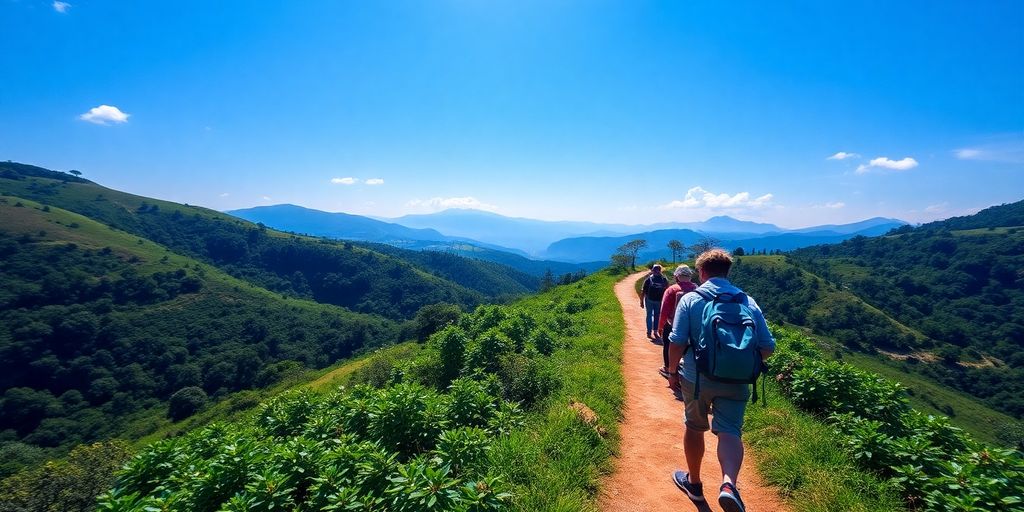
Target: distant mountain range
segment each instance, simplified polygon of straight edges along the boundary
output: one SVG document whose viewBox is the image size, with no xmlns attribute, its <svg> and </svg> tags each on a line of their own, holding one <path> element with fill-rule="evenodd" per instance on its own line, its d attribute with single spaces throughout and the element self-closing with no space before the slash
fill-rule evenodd
<svg viewBox="0 0 1024 512">
<path fill-rule="evenodd" d="M 388 245 L 405 249 L 439 251 L 502 264 L 534 276 L 541 276 L 548 270 L 557 275 L 584 270 L 591 272 L 607 265 L 607 258 L 603 257 L 594 260 L 552 261 L 527 258 L 525 251 L 457 236 L 445 235 L 434 229 L 409 227 L 396 223 L 351 214 L 320 211 L 289 204 L 283 204 L 230 211 L 225 213 L 253 222 L 260 223 L 272 228 L 296 233 Z"/>
<path fill-rule="evenodd" d="M 570 261 L 581 261 L 612 254 L 616 249 L 630 240 L 643 239 L 648 242 L 647 248 L 639 253 L 639 260 L 670 257 L 671 253 L 668 247 L 669 240 L 677 240 L 688 246 L 708 237 L 716 239 L 719 245 L 731 250 L 741 246 L 746 251 L 758 251 L 791 250 L 814 245 L 836 243 L 858 236 L 877 236 L 907 224 L 895 219 L 876 218 L 848 225 L 814 227 L 797 230 L 781 230 L 758 233 L 747 232 L 697 231 L 690 229 L 664 229 L 611 237 L 579 237 L 563 239 L 550 245 L 544 255 L 550 259 Z"/>
<path fill-rule="evenodd" d="M 261 222 L 273 228 L 312 235 L 380 243 L 411 249 L 441 250 L 502 263 L 535 275 L 550 267 L 554 273 L 574 271 L 572 264 L 583 264 L 588 270 L 603 265 L 614 250 L 627 241 L 639 238 L 648 240 L 648 249 L 640 254 L 643 259 L 669 256 L 668 241 L 678 240 L 688 245 L 709 236 L 719 240 L 723 247 L 765 250 L 788 250 L 825 243 L 836 243 L 859 235 L 878 236 L 908 223 L 897 219 L 878 217 L 850 224 L 816 226 L 798 229 L 785 229 L 772 224 L 740 220 L 727 216 L 714 216 L 702 222 L 664 223 L 637 226 L 568 221 L 553 221 L 508 217 L 480 210 L 452 209 L 430 214 L 411 215 L 389 219 L 319 211 L 292 205 L 276 205 L 226 212 L 253 222 Z"/>
</svg>

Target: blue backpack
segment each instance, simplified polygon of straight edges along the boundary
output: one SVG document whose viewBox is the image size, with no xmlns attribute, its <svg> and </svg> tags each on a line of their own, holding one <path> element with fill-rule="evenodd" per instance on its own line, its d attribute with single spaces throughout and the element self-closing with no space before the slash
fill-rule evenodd
<svg viewBox="0 0 1024 512">
<path fill-rule="evenodd" d="M 715 295 L 705 289 L 699 288 L 694 291 L 705 300 L 699 339 L 691 342 L 694 352 L 697 375 L 695 386 L 694 399 L 699 397 L 700 374 L 711 380 L 719 382 L 745 384 L 754 384 L 752 401 L 757 402 L 757 378 L 767 370 L 757 346 L 756 325 L 752 311 L 747 304 L 746 295 L 742 293 Z M 762 389 L 765 382 L 762 378 Z"/>
</svg>

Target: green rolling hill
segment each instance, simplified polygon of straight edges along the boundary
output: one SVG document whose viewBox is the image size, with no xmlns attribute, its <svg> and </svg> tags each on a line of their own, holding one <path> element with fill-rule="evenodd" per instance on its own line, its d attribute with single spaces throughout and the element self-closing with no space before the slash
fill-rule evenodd
<svg viewBox="0 0 1024 512">
<path fill-rule="evenodd" d="M 132 437 L 147 434 L 167 412 L 167 399 L 183 388 L 197 388 L 214 399 L 232 391 L 271 384 L 288 371 L 303 367 L 320 368 L 365 348 L 395 342 L 401 331 L 396 323 L 378 316 L 350 312 L 342 307 L 285 297 L 229 275 L 219 269 L 132 234 L 103 225 L 84 216 L 27 199 L 0 196 L 0 282 L 0 360 L 5 371 L 0 374 L 0 420 L 7 471 L 49 453 L 58 453 L 72 445 L 117 436 Z"/>
<path fill-rule="evenodd" d="M 274 292 L 342 306 L 358 312 L 380 314 L 393 319 L 408 319 L 423 305 L 444 302 L 457 304 L 468 310 L 478 304 L 529 292 L 534 279 L 520 272 L 467 259 L 421 260 L 414 263 L 394 253 L 386 254 L 353 244 L 283 233 L 208 209 L 138 196 L 110 189 L 80 178 L 28 165 L 0 162 L 0 193 L 30 199 L 78 213 L 102 223 L 163 245 L 174 251 L 213 265 L 232 275 Z"/>
<path fill-rule="evenodd" d="M 433 255 L 391 248 L 385 253 L 366 246 L 282 233 L 211 210 L 119 192 L 75 176 L 8 161 L 0 164 L 0 341 L 0 361 L 6 370 L 0 380 L 0 476 L 79 444 L 113 437 L 138 438 L 166 423 L 169 402 L 187 405 L 170 416 L 188 415 L 191 410 L 240 390 L 263 387 L 304 368 L 321 368 L 366 349 L 415 337 L 414 315 L 424 306 L 446 302 L 467 311 L 482 303 L 508 300 L 536 289 L 539 279 L 502 265 L 451 255 Z M 170 398 L 186 387 L 191 390 L 175 402 Z"/>
<path fill-rule="evenodd" d="M 811 266 L 791 256 L 741 256 L 731 272 L 732 280 L 756 297 L 772 320 L 803 327 L 805 332 L 812 333 L 829 349 L 826 353 L 902 383 L 909 389 L 911 403 L 920 410 L 949 416 L 952 422 L 986 441 L 1001 444 L 1013 444 L 1023 439 L 1024 423 L 1010 406 L 1014 400 L 1005 400 L 1007 392 L 1021 384 L 1015 368 L 1000 361 L 984 364 L 970 360 L 950 359 L 950 347 L 922 332 L 920 323 L 902 319 L 883 304 L 877 306 L 857 293 L 851 285 L 818 275 Z M 994 388 L 996 396 L 970 386 L 971 378 L 1000 383 Z M 862 267 L 831 265 L 832 272 L 842 267 L 845 276 L 872 275 Z"/>
</svg>

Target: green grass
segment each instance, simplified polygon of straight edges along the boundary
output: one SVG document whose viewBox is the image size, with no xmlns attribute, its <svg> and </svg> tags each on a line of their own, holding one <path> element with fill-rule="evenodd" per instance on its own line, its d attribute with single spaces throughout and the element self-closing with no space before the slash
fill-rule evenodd
<svg viewBox="0 0 1024 512">
<path fill-rule="evenodd" d="M 900 500 L 883 482 L 859 469 L 850 456 L 842 447 L 840 439 L 833 429 L 794 407 L 774 384 L 768 386 L 768 408 L 758 405 L 748 405 L 744 429 L 744 438 L 762 478 L 771 485 L 776 486 L 795 512 L 886 512 L 905 509 Z"/>
<path fill-rule="evenodd" d="M 568 345 L 552 355 L 561 376 L 562 387 L 529 414 L 526 428 L 495 442 L 491 457 L 496 473 L 505 475 L 513 486 L 515 510 L 530 511 L 593 510 L 600 477 L 610 470 L 610 458 L 619 443 L 618 424 L 621 419 L 624 394 L 621 363 L 624 328 L 620 305 L 614 294 L 613 286 L 621 276 L 600 272 L 577 283 L 556 287 L 547 292 L 521 300 L 515 305 L 539 316 L 575 296 L 588 299 L 593 307 L 577 314 L 587 329 L 584 333 L 571 339 Z M 597 424 L 606 434 L 582 421 L 570 407 L 571 402 L 583 403 L 597 414 Z"/>
<path fill-rule="evenodd" d="M 990 235 L 998 235 L 1015 234 L 1019 233 L 1024 234 L 1024 226 L 1011 226 L 1007 227 L 983 228 L 964 230 L 959 230 L 951 231 L 952 234 L 956 235 L 967 236 Z"/>
<path fill-rule="evenodd" d="M 160 407 L 155 413 L 149 413 L 136 420 L 140 423 L 147 422 L 157 425 L 156 429 L 151 433 L 134 441 L 133 445 L 138 448 L 163 439 L 180 435 L 215 422 L 236 422 L 248 417 L 262 403 L 284 392 L 307 388 L 317 391 L 327 391 L 342 386 L 349 386 L 360 371 L 377 359 L 410 358 L 418 352 L 420 345 L 412 341 L 386 347 L 338 362 L 328 368 L 316 370 L 305 370 L 286 376 L 283 380 L 265 388 L 236 392 L 181 421 L 174 422 L 166 418 L 166 407 Z"/>
<path fill-rule="evenodd" d="M 886 360 L 884 355 L 873 355 L 851 352 L 843 352 L 842 360 L 856 366 L 879 374 L 884 377 L 898 382 L 908 389 L 910 402 L 914 408 L 929 414 L 947 416 L 954 425 L 963 429 L 981 441 L 997 445 L 1004 444 L 996 437 L 999 431 L 1009 425 L 1019 425 L 1023 422 L 986 406 L 966 394 L 945 387 L 904 367 L 907 363 Z M 946 407 L 952 408 L 954 415 L 949 415 L 944 411 Z"/>
</svg>

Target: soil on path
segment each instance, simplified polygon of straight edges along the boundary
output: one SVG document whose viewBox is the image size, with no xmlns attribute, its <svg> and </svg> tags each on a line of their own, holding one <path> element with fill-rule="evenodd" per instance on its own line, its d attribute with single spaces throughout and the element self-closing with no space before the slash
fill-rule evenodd
<svg viewBox="0 0 1024 512">
<path fill-rule="evenodd" d="M 644 314 L 634 287 L 635 283 L 645 273 L 637 273 L 630 276 L 616 284 L 615 292 L 623 309 L 626 331 L 624 343 L 623 364 L 626 398 L 623 422 L 620 426 L 621 442 L 613 473 L 604 479 L 598 505 L 603 512 L 639 512 L 700 510 L 720 511 L 717 500 L 721 471 L 717 458 L 717 437 L 709 433 L 705 435 L 706 449 L 701 472 L 707 503 L 697 506 L 671 482 L 671 473 L 677 469 L 685 469 L 682 441 L 683 403 L 677 400 L 657 371 L 662 365 L 662 347 L 647 338 Z M 772 488 L 765 486 L 757 474 L 749 448 L 737 484 L 748 512 L 784 512 L 790 509 Z"/>
</svg>

